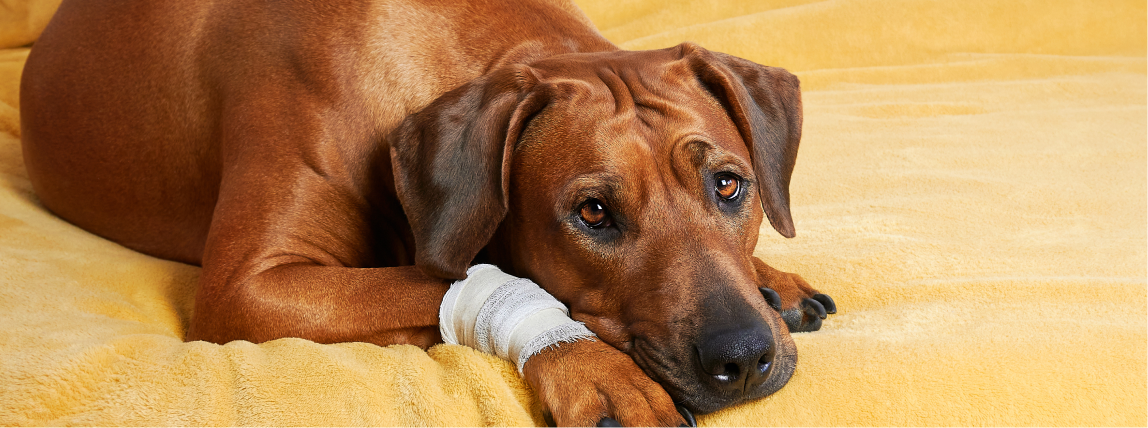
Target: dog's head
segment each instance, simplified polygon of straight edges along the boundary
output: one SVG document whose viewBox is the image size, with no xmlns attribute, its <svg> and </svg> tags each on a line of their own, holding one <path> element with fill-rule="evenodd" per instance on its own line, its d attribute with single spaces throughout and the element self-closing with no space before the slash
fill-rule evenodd
<svg viewBox="0 0 1148 428">
<path fill-rule="evenodd" d="M 678 402 L 698 412 L 708 412 L 774 392 L 786 383 L 795 368 L 796 350 L 783 322 L 762 296 L 752 258 L 764 212 L 775 229 L 788 238 L 794 235 L 788 187 L 800 139 L 801 103 L 797 79 L 788 72 L 686 44 L 658 51 L 567 54 L 532 64 L 496 70 L 443 96 L 408 119 L 389 137 L 396 184 L 416 240 L 416 262 L 427 274 L 459 279 L 481 250 L 507 272 L 532 279 L 568 306 L 574 319 L 583 322 L 605 342 L 627 353 Z"/>
</svg>

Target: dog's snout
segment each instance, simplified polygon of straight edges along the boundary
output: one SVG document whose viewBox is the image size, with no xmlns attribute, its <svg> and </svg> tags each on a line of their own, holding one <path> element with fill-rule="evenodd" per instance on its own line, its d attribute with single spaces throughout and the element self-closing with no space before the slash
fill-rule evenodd
<svg viewBox="0 0 1148 428">
<path fill-rule="evenodd" d="M 746 327 L 731 330 L 727 330 L 707 335 L 699 342 L 698 346 L 701 368 L 709 378 L 713 378 L 719 389 L 734 393 L 753 390 L 767 378 L 772 368 L 776 350 L 771 334 L 767 329 Z"/>
</svg>

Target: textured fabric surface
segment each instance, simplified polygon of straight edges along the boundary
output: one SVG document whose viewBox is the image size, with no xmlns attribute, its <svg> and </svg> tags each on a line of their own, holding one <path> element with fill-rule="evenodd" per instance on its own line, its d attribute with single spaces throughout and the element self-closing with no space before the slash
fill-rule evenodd
<svg viewBox="0 0 1148 428">
<path fill-rule="evenodd" d="M 33 42 L 44 29 L 61 0 L 0 0 L 0 49 L 24 46 Z"/>
<path fill-rule="evenodd" d="M 608 38 L 629 49 L 659 48 L 687 41 L 793 71 L 804 81 L 805 132 L 791 190 L 798 237 L 787 241 L 764 224 L 757 253 L 779 269 L 798 272 L 837 301 L 839 310 L 819 332 L 794 335 L 801 355 L 793 381 L 772 397 L 698 418 L 701 425 L 1146 425 L 1146 314 L 1148 97 L 1144 1 L 917 1 L 687 0 L 670 5 L 654 0 L 582 0 L 580 4 Z M 427 352 L 408 346 L 380 347 L 358 343 L 321 345 L 298 339 L 220 345 L 182 342 L 199 269 L 134 253 L 57 219 L 39 205 L 26 176 L 19 143 L 17 89 L 27 48 L 0 50 L 0 424 L 289 425 L 517 425 L 542 423 L 541 409 L 510 363 L 458 346 L 440 345 Z M 35 22 L 21 1 L 6 1 L 0 11 L 3 47 L 27 44 L 7 22 Z"/>
</svg>

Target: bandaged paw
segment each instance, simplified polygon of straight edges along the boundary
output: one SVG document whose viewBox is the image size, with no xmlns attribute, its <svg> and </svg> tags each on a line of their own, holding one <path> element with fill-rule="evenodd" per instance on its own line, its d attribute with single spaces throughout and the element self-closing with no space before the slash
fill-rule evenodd
<svg viewBox="0 0 1148 428">
<path fill-rule="evenodd" d="M 439 311 L 439 329 L 445 343 L 464 345 L 515 362 L 520 373 L 527 359 L 550 346 L 596 337 L 582 323 L 571 320 L 567 307 L 530 280 L 509 275 L 490 264 L 479 264 L 467 269 L 467 278 L 454 283 L 445 295 Z"/>
</svg>

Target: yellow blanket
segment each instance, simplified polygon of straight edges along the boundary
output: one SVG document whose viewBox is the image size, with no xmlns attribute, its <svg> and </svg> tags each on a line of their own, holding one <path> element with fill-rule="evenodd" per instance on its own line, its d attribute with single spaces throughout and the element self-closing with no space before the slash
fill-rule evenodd
<svg viewBox="0 0 1148 428">
<path fill-rule="evenodd" d="M 1146 425 L 1146 417 L 1146 297 L 1148 100 L 1144 1 L 927 1 L 687 0 L 670 5 L 657 0 L 584 0 L 579 2 L 608 38 L 629 49 L 659 48 L 687 41 L 793 71 L 804 81 L 805 132 L 791 191 L 798 237 L 787 241 L 763 226 L 758 254 L 781 269 L 798 272 L 836 299 L 840 310 L 819 332 L 795 335 L 801 358 L 790 385 L 767 399 L 701 417 L 702 425 Z M 410 346 L 379 347 L 358 343 L 322 345 L 291 338 L 262 344 L 181 342 L 199 269 L 138 254 L 61 221 L 39 206 L 22 164 L 18 122 L 17 81 L 31 42 L 54 6 L 50 1 L 0 7 L 0 82 L 0 425 L 523 425 L 543 423 L 539 405 L 508 363 L 466 348 L 442 345 L 425 352 Z"/>
</svg>

